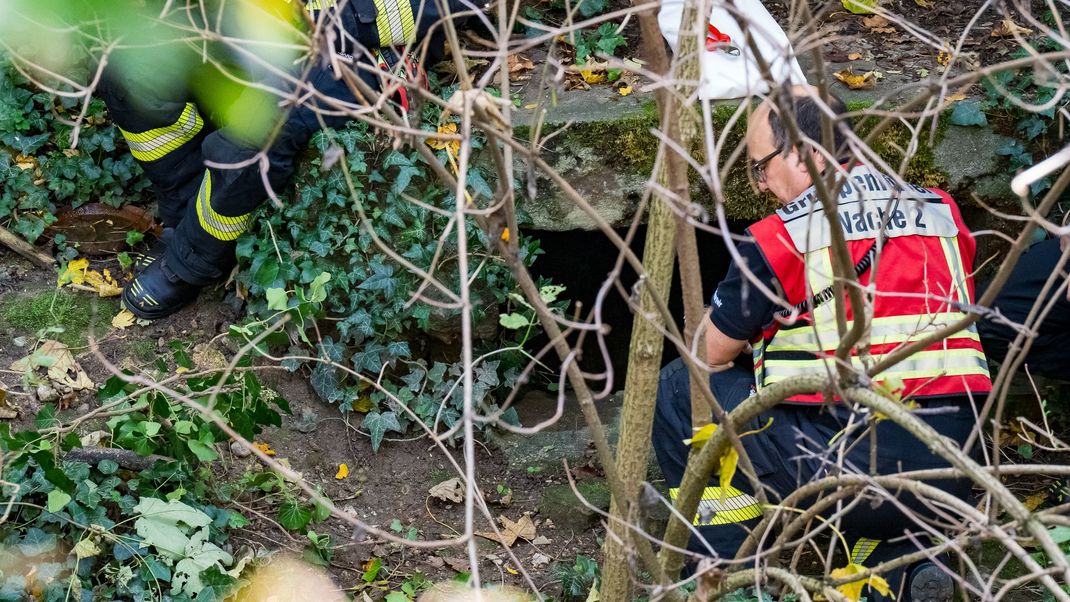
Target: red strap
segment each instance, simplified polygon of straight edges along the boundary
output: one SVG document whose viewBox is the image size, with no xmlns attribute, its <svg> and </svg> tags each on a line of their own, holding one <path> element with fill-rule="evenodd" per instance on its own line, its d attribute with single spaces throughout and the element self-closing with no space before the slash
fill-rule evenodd
<svg viewBox="0 0 1070 602">
<path fill-rule="evenodd" d="M 708 29 L 706 39 L 706 49 L 712 52 L 718 50 L 721 44 L 729 44 L 731 41 L 731 37 L 723 33 L 716 27 L 712 24 L 708 24 Z"/>
</svg>

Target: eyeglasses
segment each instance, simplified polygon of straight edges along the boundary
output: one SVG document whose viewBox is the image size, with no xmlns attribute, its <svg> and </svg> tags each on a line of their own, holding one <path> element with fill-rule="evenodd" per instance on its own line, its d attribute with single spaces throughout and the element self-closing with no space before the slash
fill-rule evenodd
<svg viewBox="0 0 1070 602">
<path fill-rule="evenodd" d="M 756 183 L 757 182 L 764 182 L 766 177 L 765 167 L 776 155 L 780 154 L 781 150 L 775 150 L 759 160 L 751 161 L 751 173 Z"/>
</svg>

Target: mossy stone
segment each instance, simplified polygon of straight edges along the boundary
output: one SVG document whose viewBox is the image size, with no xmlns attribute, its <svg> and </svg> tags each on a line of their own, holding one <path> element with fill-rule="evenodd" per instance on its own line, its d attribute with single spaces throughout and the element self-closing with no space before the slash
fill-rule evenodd
<svg viewBox="0 0 1070 602">
<path fill-rule="evenodd" d="M 598 521 L 599 514 L 579 500 L 569 484 L 546 486 L 541 495 L 538 506 L 541 519 L 551 519 L 558 529 L 577 532 L 589 529 Z M 608 510 L 611 496 L 608 486 L 603 481 L 581 481 L 576 484 L 577 490 L 590 505 L 602 510 Z"/>
</svg>

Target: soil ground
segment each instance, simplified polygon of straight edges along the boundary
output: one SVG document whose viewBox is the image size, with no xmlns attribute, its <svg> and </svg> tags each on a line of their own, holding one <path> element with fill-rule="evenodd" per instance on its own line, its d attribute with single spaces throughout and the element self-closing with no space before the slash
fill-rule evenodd
<svg viewBox="0 0 1070 602">
<path fill-rule="evenodd" d="M 428 494 L 430 488 L 457 475 L 441 451 L 424 437 L 385 441 L 378 452 L 373 454 L 368 437 L 357 428 L 360 418 L 347 416 L 317 398 L 304 374 L 269 368 L 259 375 L 263 384 L 276 390 L 292 406 L 293 416 L 283 416 L 283 427 L 267 429 L 257 440 L 266 443 L 313 486 L 319 486 L 334 503 L 372 525 L 387 529 L 397 519 L 406 533 L 415 527 L 417 540 L 450 539 L 464 529 L 464 506 L 442 502 Z M 55 289 L 55 274 L 31 266 L 5 250 L 0 250 L 0 312 L 25 311 L 27 307 L 46 306 L 44 321 L 69 328 L 67 341 L 76 359 L 97 386 L 112 374 L 73 329 L 86 326 L 72 317 L 96 312 L 102 319 L 89 321 L 95 326 L 100 357 L 117 366 L 151 374 L 157 354 L 169 353 L 170 341 L 184 341 L 187 351 L 208 342 L 231 356 L 225 335 L 228 326 L 240 316 L 221 299 L 221 290 L 208 290 L 195 307 L 150 324 L 116 331 L 108 324 L 119 306 L 114 299 L 95 300 L 89 293 L 75 293 L 76 310 L 48 315 L 47 306 L 66 308 L 71 293 Z M 555 522 L 553 509 L 540 513 L 544 492 L 568 486 L 558 461 L 509 462 L 500 450 L 482 443 L 476 447 L 478 481 L 492 513 L 517 520 L 526 513 L 532 515 L 539 537 L 539 546 L 519 539 L 511 548 L 540 590 L 553 590 L 552 566 L 558 562 L 572 563 L 578 553 L 595 557 L 603 530 L 593 518 L 574 534 L 566 517 Z M 357 533 L 339 519 L 331 518 L 311 529 L 332 535 L 337 546 L 331 570 L 337 584 L 346 588 L 360 586 L 364 563 L 377 556 L 390 571 L 390 583 L 395 587 L 417 571 L 434 581 L 451 581 L 468 563 L 465 548 L 415 550 Z M 9 392 L 8 403 L 18 409 L 19 417 L 11 421 L 13 429 L 33 428 L 33 417 L 42 405 L 34 395 L 22 392 L 20 374 L 6 368 L 29 351 L 14 342 L 25 336 L 30 346 L 36 339 L 23 323 L 5 319 L 0 325 L 0 387 Z M 233 507 L 252 521 L 233 536 L 234 543 L 258 549 L 301 551 L 307 540 L 284 529 L 273 518 L 278 509 L 252 499 L 241 498 Z M 500 544 L 479 537 L 482 578 L 487 582 L 525 586 L 516 564 Z M 265 470 L 254 458 L 238 458 L 221 443 L 217 474 L 223 482 L 237 482 L 245 473 Z M 91 390 L 61 401 L 60 419 L 71 419 L 99 405 Z M 347 463 L 351 475 L 341 480 L 334 478 L 341 463 Z M 492 531 L 487 521 L 477 516 L 476 531 Z M 463 466 L 461 449 L 449 447 L 449 453 Z M 103 427 L 91 421 L 82 430 L 84 434 Z M 93 269 L 109 268 L 110 262 L 93 262 Z M 583 475 L 597 478 L 598 472 L 587 470 Z"/>
<path fill-rule="evenodd" d="M 415 527 L 419 539 L 451 538 L 463 529 L 463 506 L 446 504 L 429 496 L 428 489 L 455 476 L 448 462 L 426 437 L 386 441 L 378 453 L 372 453 L 368 437 L 334 407 L 318 401 L 304 374 L 268 369 L 262 379 L 290 402 L 295 415 L 285 418 L 282 428 L 268 430 L 260 438 L 342 508 L 349 508 L 364 521 L 385 528 L 398 519 L 406 532 Z M 110 373 L 86 344 L 84 331 L 97 332 L 100 356 L 115 365 L 135 370 L 148 369 L 173 340 L 181 340 L 190 347 L 209 342 L 227 350 L 226 328 L 241 316 L 217 289 L 208 292 L 197 305 L 170 318 L 120 331 L 110 328 L 110 318 L 119 308 L 114 299 L 94 302 L 85 293 L 56 292 L 54 272 L 33 268 L 20 258 L 0 248 L 0 313 L 0 347 L 0 384 L 9 392 L 8 403 L 20 408 L 14 426 L 28 427 L 40 405 L 32 393 L 19 392 L 19 375 L 6 367 L 27 353 L 26 343 L 17 345 L 20 336 L 32 343 L 38 328 L 64 324 L 69 332 L 48 334 L 64 338 L 94 383 L 101 384 Z M 539 589 L 550 592 L 556 588 L 551 568 L 557 561 L 571 563 L 577 554 L 596 556 L 604 531 L 594 515 L 575 531 L 564 524 L 569 517 L 554 517 L 546 510 L 545 497 L 566 485 L 559 463 L 533 457 L 530 464 L 509 457 L 493 444 L 477 445 L 478 483 L 493 513 L 515 520 L 530 512 L 544 543 L 517 542 L 512 549 Z M 881 25 L 894 31 L 875 33 L 862 17 L 834 10 L 819 22 L 831 71 L 852 67 L 856 72 L 879 71 L 883 76 L 876 89 L 889 92 L 939 73 L 941 42 L 954 43 L 973 15 L 972 3 L 935 2 L 927 9 L 914 0 L 896 0 L 888 8 L 935 34 L 939 38 L 926 41 L 907 34 L 901 25 Z M 331 569 L 338 584 L 346 588 L 360 584 L 363 564 L 373 557 L 382 558 L 395 584 L 417 571 L 434 580 L 450 580 L 466 562 L 464 549 L 412 550 L 356 534 L 340 520 L 332 518 L 314 529 L 332 534 L 338 547 Z M 304 542 L 275 523 L 272 509 L 248 499 L 242 512 L 253 522 L 234 537 L 254 547 L 300 550 Z M 967 60 L 985 62 L 1011 52 L 1011 42 L 990 35 L 1000 18 L 991 12 L 968 31 L 963 46 Z M 481 573 L 486 581 L 522 585 L 518 567 L 499 544 L 480 538 Z M 248 471 L 263 469 L 256 461 L 224 452 L 218 471 L 224 480 L 235 480 Z M 65 400 L 63 417 L 74 417 L 96 406 L 95 397 L 87 393 Z M 1015 485 L 1024 498 L 1048 485 L 1035 478 Z M 347 463 L 352 474 L 340 481 L 334 477 L 340 463 Z M 536 417 L 546 408 L 520 405 L 521 414 Z M 634 20 L 626 30 L 630 49 L 637 47 Z M 597 470 L 583 470 L 589 485 L 599 482 Z M 782 20 L 787 16 L 779 2 L 769 7 Z M 459 449 L 449 449 L 458 463 L 463 460 Z M 490 530 L 481 518 L 476 530 Z M 967 65 L 952 64 L 953 73 Z"/>
</svg>

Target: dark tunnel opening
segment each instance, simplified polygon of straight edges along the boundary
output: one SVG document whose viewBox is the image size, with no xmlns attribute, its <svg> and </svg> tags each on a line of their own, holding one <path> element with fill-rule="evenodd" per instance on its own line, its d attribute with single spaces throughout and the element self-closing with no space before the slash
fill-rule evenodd
<svg viewBox="0 0 1070 602">
<path fill-rule="evenodd" d="M 534 276 L 546 278 L 567 288 L 561 297 L 570 300 L 569 315 L 574 311 L 576 302 L 582 302 L 582 318 L 587 319 L 591 314 L 598 293 L 618 257 L 617 248 L 598 231 L 528 231 L 530 235 L 539 239 L 545 253 L 539 256 L 531 268 Z M 611 327 L 605 341 L 614 376 L 612 390 L 621 390 L 624 384 L 634 315 L 616 287 L 612 287 L 603 304 L 602 321 Z M 703 288 L 703 300 L 706 305 L 716 286 L 727 272 L 731 258 L 720 235 L 696 229 Z M 593 334 L 588 334 L 584 341 L 580 365 L 587 373 L 600 373 L 604 371 L 603 355 Z M 682 329 L 684 312 L 679 270 L 674 272 L 668 307 Z M 641 258 L 647 230 L 646 225 L 641 225 L 631 244 L 633 251 Z M 636 280 L 635 273 L 626 263 L 620 278 L 626 291 L 630 292 Z M 744 221 L 729 221 L 731 233 L 740 234 L 752 222 Z M 668 342 L 663 349 L 662 364 L 666 363 L 679 354 Z M 545 335 L 532 340 L 530 350 L 540 350 L 547 342 Z M 551 366 L 558 365 L 555 357 L 550 353 L 544 361 Z M 627 229 L 617 229 L 622 238 L 627 235 Z"/>
</svg>

